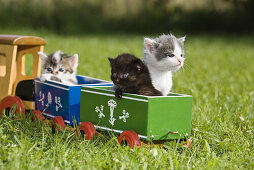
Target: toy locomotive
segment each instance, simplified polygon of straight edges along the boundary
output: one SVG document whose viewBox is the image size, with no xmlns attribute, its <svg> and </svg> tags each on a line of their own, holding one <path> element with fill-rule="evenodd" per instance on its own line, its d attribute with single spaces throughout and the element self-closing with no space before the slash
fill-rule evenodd
<svg viewBox="0 0 254 170">
<path fill-rule="evenodd" d="M 96 130 L 107 131 L 111 131 L 120 134 L 118 143 L 127 142 L 128 146 L 141 145 L 140 139 L 157 141 L 173 139 L 183 139 L 190 135 L 191 131 L 192 103 L 192 96 L 172 93 L 167 96 L 145 96 L 133 94 L 124 94 L 122 100 L 117 100 L 112 89 L 112 82 L 107 81 L 80 75 L 77 75 L 78 85 L 71 86 L 52 81 L 41 82 L 39 78 L 41 69 L 41 62 L 38 55 L 38 51 L 42 52 L 46 41 L 38 37 L 28 36 L 20 36 L 0 35 L 0 101 L 0 116 L 5 108 L 10 108 L 17 102 L 19 113 L 25 115 L 25 109 L 34 110 L 34 115 L 38 118 L 46 117 L 52 120 L 51 126 L 53 132 L 61 129 L 65 129 L 65 124 L 73 126 L 75 124 L 79 125 L 79 130 L 84 134 L 86 139 L 90 139 L 95 135 Z M 25 54 L 33 54 L 33 72 L 32 76 L 27 76 L 24 71 L 25 67 Z"/>
</svg>

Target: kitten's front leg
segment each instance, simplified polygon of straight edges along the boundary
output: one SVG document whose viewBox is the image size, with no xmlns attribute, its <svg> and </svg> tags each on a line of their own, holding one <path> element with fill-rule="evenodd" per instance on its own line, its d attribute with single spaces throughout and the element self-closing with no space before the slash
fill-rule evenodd
<svg viewBox="0 0 254 170">
<path fill-rule="evenodd" d="M 119 101 L 122 97 L 122 94 L 123 92 L 118 86 L 115 91 L 115 96 Z"/>
</svg>

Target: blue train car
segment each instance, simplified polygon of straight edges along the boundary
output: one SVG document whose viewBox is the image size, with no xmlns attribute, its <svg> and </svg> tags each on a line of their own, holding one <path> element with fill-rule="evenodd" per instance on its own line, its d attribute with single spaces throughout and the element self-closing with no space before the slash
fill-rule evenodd
<svg viewBox="0 0 254 170">
<path fill-rule="evenodd" d="M 44 116 L 52 119 L 56 116 L 62 116 L 66 124 L 71 125 L 75 122 L 79 125 L 80 115 L 80 103 L 81 87 L 87 86 L 91 87 L 94 86 L 98 87 L 99 86 L 112 86 L 112 83 L 108 81 L 98 79 L 85 76 L 77 75 L 78 85 L 68 86 L 70 85 L 65 85 L 59 82 L 53 81 L 47 81 L 43 82 L 38 78 L 35 79 L 35 109 L 41 111 Z"/>
</svg>

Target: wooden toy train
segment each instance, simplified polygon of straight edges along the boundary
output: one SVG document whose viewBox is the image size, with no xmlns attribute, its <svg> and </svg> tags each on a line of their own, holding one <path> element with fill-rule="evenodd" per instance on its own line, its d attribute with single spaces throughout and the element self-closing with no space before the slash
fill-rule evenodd
<svg viewBox="0 0 254 170">
<path fill-rule="evenodd" d="M 177 94 L 173 93 L 166 96 L 160 96 L 154 97 L 131 94 L 124 94 L 122 100 L 117 100 L 114 96 L 114 91 L 111 90 L 113 84 L 108 81 L 93 78 L 81 75 L 77 76 L 78 81 L 78 85 L 72 86 L 65 85 L 54 81 L 48 81 L 44 82 L 40 81 L 41 62 L 38 55 L 38 51 L 42 51 L 46 43 L 42 38 L 31 36 L 22 36 L 0 35 L 0 109 L 0 116 L 5 108 L 11 108 L 16 102 L 18 106 L 18 112 L 25 115 L 25 109 L 33 110 L 36 117 L 40 119 L 44 117 L 52 119 L 52 131 L 55 132 L 56 130 L 65 129 L 65 124 L 70 125 L 78 124 L 80 130 L 86 139 L 91 139 L 95 134 L 96 130 L 112 131 L 120 134 L 118 143 L 127 142 L 128 146 L 141 145 L 140 139 L 157 141 L 158 140 L 183 139 L 190 135 L 191 131 L 192 103 L 192 97 L 188 95 Z M 31 76 L 27 76 L 25 72 L 25 58 L 26 54 L 32 54 L 33 58 L 33 72 Z"/>
</svg>

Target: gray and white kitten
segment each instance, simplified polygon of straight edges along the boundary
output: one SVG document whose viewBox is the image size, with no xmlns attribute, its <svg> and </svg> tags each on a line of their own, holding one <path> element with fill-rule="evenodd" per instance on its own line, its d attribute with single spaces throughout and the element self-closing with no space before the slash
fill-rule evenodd
<svg viewBox="0 0 254 170">
<path fill-rule="evenodd" d="M 172 79 L 172 72 L 176 71 L 182 67 L 184 63 L 184 45 L 185 37 L 177 38 L 174 35 L 171 34 L 167 35 L 162 35 L 154 39 L 148 38 L 144 38 L 144 53 L 143 58 L 144 62 L 148 67 L 151 76 L 152 82 L 154 87 L 161 92 L 165 97 L 169 93 L 171 89 L 173 84 Z"/>
<path fill-rule="evenodd" d="M 40 76 L 41 81 L 52 80 L 58 81 L 63 83 L 64 84 L 69 85 L 73 85 L 77 84 L 76 74 L 77 70 L 78 62 L 78 54 L 75 54 L 71 56 L 68 56 L 68 54 L 64 53 L 59 50 L 60 51 L 53 52 L 52 54 L 48 55 L 42 52 L 38 52 L 42 62 L 42 71 L 41 78 Z"/>
</svg>

